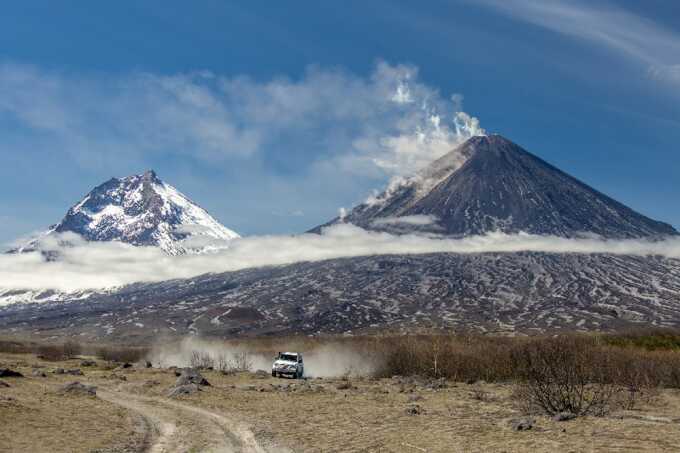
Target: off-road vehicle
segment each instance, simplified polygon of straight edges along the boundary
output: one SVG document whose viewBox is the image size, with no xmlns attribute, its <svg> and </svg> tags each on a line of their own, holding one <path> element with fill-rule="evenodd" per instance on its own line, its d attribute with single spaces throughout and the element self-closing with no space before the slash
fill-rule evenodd
<svg viewBox="0 0 680 453">
<path fill-rule="evenodd" d="M 275 358 L 272 368 L 272 376 L 277 377 L 285 375 L 290 376 L 296 379 L 302 378 L 304 375 L 304 366 L 302 354 L 295 352 L 279 352 Z"/>
</svg>

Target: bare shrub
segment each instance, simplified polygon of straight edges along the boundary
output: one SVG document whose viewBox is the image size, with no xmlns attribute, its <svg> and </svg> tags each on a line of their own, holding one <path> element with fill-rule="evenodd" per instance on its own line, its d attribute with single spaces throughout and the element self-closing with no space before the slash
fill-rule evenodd
<svg viewBox="0 0 680 453">
<path fill-rule="evenodd" d="M 232 360 L 233 370 L 238 372 L 251 371 L 252 369 L 252 360 L 248 352 L 237 352 L 232 355 Z"/>
<path fill-rule="evenodd" d="M 224 374 L 230 374 L 232 371 L 232 366 L 231 362 L 225 354 L 219 354 L 215 361 L 215 369 L 220 372 Z"/>
<path fill-rule="evenodd" d="M 66 341 L 63 346 L 63 354 L 65 358 L 73 358 L 78 356 L 82 354 L 82 348 L 80 344 L 74 341 Z"/>
<path fill-rule="evenodd" d="M 395 375 L 420 375 L 433 378 L 443 377 L 459 381 L 502 381 L 514 378 L 514 370 L 509 357 L 510 347 L 515 340 L 474 336 L 438 336 L 406 336 L 385 340 L 381 346 L 382 366 L 378 371 L 378 376 L 389 377 Z"/>
<path fill-rule="evenodd" d="M 40 345 L 36 347 L 35 352 L 38 357 L 45 360 L 52 361 L 59 361 L 64 359 L 64 350 L 62 346 L 58 345 Z"/>
<path fill-rule="evenodd" d="M 213 369 L 215 364 L 213 358 L 207 352 L 197 351 L 192 351 L 190 358 L 190 366 L 194 368 L 203 369 Z"/>
<path fill-rule="evenodd" d="M 96 356 L 101 359 L 112 362 L 131 363 L 136 362 L 146 357 L 149 351 L 147 348 L 133 347 L 99 347 L 96 352 Z"/>
<path fill-rule="evenodd" d="M 612 403 L 620 388 L 611 373 L 612 367 L 611 356 L 596 348 L 590 339 L 575 337 L 559 337 L 532 341 L 515 349 L 512 354 L 521 381 L 516 390 L 515 397 L 523 410 L 528 413 L 542 412 L 551 415 L 563 412 L 570 412 L 577 415 L 591 414 L 600 416 L 609 413 Z"/>
<path fill-rule="evenodd" d="M 0 340 L 0 353 L 22 354 L 26 353 L 30 353 L 35 351 L 35 346 L 21 341 L 13 340 Z"/>
</svg>

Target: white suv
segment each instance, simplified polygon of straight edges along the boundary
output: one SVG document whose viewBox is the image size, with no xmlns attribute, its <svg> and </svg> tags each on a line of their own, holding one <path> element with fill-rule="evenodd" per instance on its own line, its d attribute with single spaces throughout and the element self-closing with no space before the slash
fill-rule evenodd
<svg viewBox="0 0 680 453">
<path fill-rule="evenodd" d="M 272 376 L 277 377 L 283 375 L 287 375 L 297 379 L 302 378 L 304 374 L 304 366 L 302 354 L 295 352 L 279 352 L 275 358 L 272 368 Z"/>
</svg>

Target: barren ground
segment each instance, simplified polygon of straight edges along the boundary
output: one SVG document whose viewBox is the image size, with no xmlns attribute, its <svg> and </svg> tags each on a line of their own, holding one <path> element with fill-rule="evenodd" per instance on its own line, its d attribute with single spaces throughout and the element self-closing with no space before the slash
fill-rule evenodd
<svg viewBox="0 0 680 453">
<path fill-rule="evenodd" d="M 313 379 L 301 381 L 257 377 L 249 372 L 227 376 L 211 371 L 202 373 L 212 385 L 195 394 L 173 399 L 165 396 L 176 379 L 172 370 L 138 369 L 113 370 L 102 361 L 94 367 L 80 367 L 80 361 L 44 362 L 31 355 L 0 354 L 0 366 L 8 366 L 23 373 L 26 378 L 4 378 L 10 387 L 0 387 L 0 452 L 23 452 L 225 451 L 380 452 L 591 452 L 677 451 L 680 440 L 680 391 L 665 390 L 655 399 L 636 410 L 616 413 L 604 418 L 584 417 L 566 422 L 555 422 L 547 417 L 537 417 L 533 430 L 517 432 L 510 429 L 509 420 L 519 416 L 511 398 L 512 387 L 507 384 L 472 384 L 448 382 L 446 388 L 434 389 L 393 379 L 355 379 L 350 381 L 351 389 L 343 379 Z M 97 397 L 61 395 L 56 392 L 61 385 L 74 380 L 98 386 Z M 85 376 L 54 375 L 51 370 L 58 368 L 81 368 Z M 48 377 L 32 377 L 33 367 L 41 367 Z M 421 413 L 414 415 L 407 410 L 415 405 Z"/>
</svg>

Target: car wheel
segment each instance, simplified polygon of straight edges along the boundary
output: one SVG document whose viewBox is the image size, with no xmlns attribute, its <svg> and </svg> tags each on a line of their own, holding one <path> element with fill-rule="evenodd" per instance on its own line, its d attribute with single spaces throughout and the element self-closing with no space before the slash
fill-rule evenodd
<svg viewBox="0 0 680 453">
<path fill-rule="evenodd" d="M 272 377 L 276 377 L 276 372 L 274 371 L 272 371 Z"/>
</svg>

